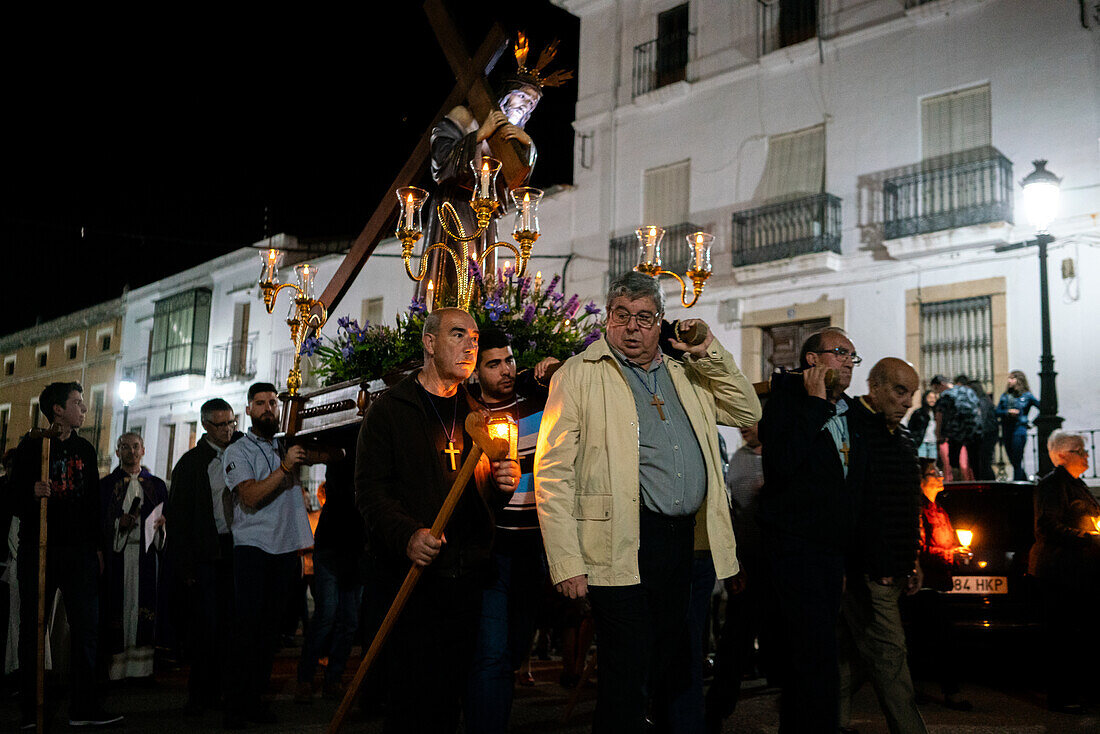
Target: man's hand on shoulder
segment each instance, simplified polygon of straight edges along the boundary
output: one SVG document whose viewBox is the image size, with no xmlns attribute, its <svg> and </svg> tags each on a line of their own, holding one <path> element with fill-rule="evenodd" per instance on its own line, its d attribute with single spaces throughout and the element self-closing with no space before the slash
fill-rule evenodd
<svg viewBox="0 0 1100 734">
<path fill-rule="evenodd" d="M 437 540 L 432 536 L 429 528 L 421 528 L 411 535 L 407 544 L 406 553 L 409 559 L 418 566 L 426 568 L 438 555 L 442 546 L 446 541 L 445 536 Z"/>
<path fill-rule="evenodd" d="M 554 357 L 546 357 L 533 367 L 533 374 L 537 382 L 545 384 L 545 379 L 549 370 L 551 373 L 555 370 L 551 369 L 561 364 L 561 361 Z"/>
<path fill-rule="evenodd" d="M 587 594 L 588 587 L 586 575 L 579 575 L 565 580 L 555 585 L 555 588 L 566 597 L 571 599 L 584 598 Z"/>
</svg>

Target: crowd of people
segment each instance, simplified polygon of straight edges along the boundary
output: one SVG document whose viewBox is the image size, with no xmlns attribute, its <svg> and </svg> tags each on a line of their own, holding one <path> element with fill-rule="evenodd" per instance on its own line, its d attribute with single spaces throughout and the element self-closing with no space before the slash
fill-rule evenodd
<svg viewBox="0 0 1100 734">
<path fill-rule="evenodd" d="M 202 435 L 172 470 L 170 489 L 144 466 L 142 436 L 124 432 L 117 441 L 118 468 L 101 480 L 94 448 L 77 433 L 86 412 L 79 383 L 51 383 L 39 403 L 52 429 L 25 437 L 15 451 L 7 484 L 19 527 L 19 653 L 24 728 L 35 727 L 39 507 L 47 507 L 46 599 L 60 588 L 71 629 L 68 720 L 74 726 L 118 723 L 103 705 L 104 680 L 151 676 L 166 617 L 176 624 L 190 670 L 185 715 L 218 708 L 228 729 L 276 722 L 266 691 L 302 575 L 301 553 L 312 547 L 314 614 L 305 629 L 294 700 L 343 699 L 348 657 L 356 640 L 368 641 L 411 564 L 423 572 L 389 638 L 370 690 L 390 732 L 507 732 L 514 695 L 549 598 L 556 597 L 564 620 L 562 684 L 575 685 L 594 629 L 598 662 L 594 732 L 718 732 L 737 704 L 742 679 L 759 676 L 780 689 L 779 719 L 782 732 L 851 732 L 850 698 L 865 679 L 872 684 L 891 732 L 925 732 L 909 667 L 906 631 L 933 655 L 945 706 L 966 711 L 943 597 L 963 547 L 938 499 L 946 475 L 968 477 L 986 464 L 984 412 L 968 380 L 936 377 L 914 411 L 921 376 L 904 360 L 887 356 L 869 368 L 864 395 L 848 395 L 860 354 L 843 329 L 825 328 L 802 344 L 799 369 L 773 375 L 764 401 L 705 323 L 691 318 L 663 330 L 664 295 L 652 276 L 631 272 L 610 283 L 604 336 L 562 364 L 551 358 L 520 374 L 506 333 L 479 327 L 462 309 L 438 308 L 424 319 L 423 364 L 372 402 L 361 425 L 334 430 L 325 449 L 277 436 L 281 405 L 274 385 L 258 382 L 248 389 L 243 433 L 231 403 L 217 397 L 201 405 Z M 1057 432 L 1047 445 L 1057 470 L 1038 484 L 1032 572 L 1042 580 L 1052 623 L 1051 666 L 1062 674 L 1051 687 L 1050 707 L 1071 712 L 1082 706 L 1084 673 L 1064 651 L 1085 630 L 1097 587 L 1100 506 L 1079 478 L 1088 464 L 1081 437 Z M 474 444 L 465 417 L 506 412 L 518 423 L 516 459 L 480 459 L 471 476 L 461 469 Z M 1023 453 L 1028 410 L 1036 405 L 1022 374 L 1015 373 L 996 408 L 1014 466 Z M 302 466 L 325 463 L 325 504 L 312 531 L 300 483 Z M 442 535 L 430 531 L 450 489 L 461 478 L 469 477 Z M 739 428 L 743 443 L 727 461 L 719 424 Z M 716 639 L 710 690 L 703 686 L 711 635 Z M 725 590 L 724 619 L 714 603 L 716 589 Z M 48 446 L 48 476 L 39 473 Z"/>
</svg>

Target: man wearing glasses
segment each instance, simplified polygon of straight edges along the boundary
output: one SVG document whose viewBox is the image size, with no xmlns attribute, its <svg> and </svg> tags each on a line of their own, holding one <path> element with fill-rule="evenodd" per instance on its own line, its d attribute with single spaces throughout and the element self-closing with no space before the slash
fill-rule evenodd
<svg viewBox="0 0 1100 734">
<path fill-rule="evenodd" d="M 565 363 L 552 380 L 536 451 L 535 470 L 536 500 L 552 580 L 566 597 L 590 599 L 600 642 L 600 674 L 594 732 L 642 732 L 649 692 L 687 686 L 688 676 L 669 676 L 674 650 L 685 645 L 693 550 L 710 549 L 718 579 L 732 577 L 738 570 L 732 526 L 724 486 L 716 423 L 744 427 L 757 421 L 761 409 L 752 386 L 703 322 L 692 319 L 682 325 L 699 325 L 707 334 L 697 346 L 673 340 L 671 346 L 686 353 L 682 363 L 661 353 L 658 343 L 665 298 L 655 278 L 631 271 L 612 282 L 608 294 L 608 318 L 604 337 Z"/>
<path fill-rule="evenodd" d="M 844 575 L 844 559 L 852 544 L 857 508 L 854 471 L 849 471 L 857 436 L 849 428 L 847 416 L 851 401 L 844 393 L 851 381 L 853 368 L 862 361 L 843 329 L 829 327 L 810 336 L 800 349 L 800 373 L 775 373 L 759 430 L 763 451 L 764 484 L 760 496 L 759 522 L 765 538 L 765 555 L 773 590 L 778 638 L 777 662 L 783 690 L 780 706 L 780 728 L 785 731 L 838 731 L 839 687 L 837 629 Z"/>
<path fill-rule="evenodd" d="M 236 432 L 237 422 L 230 404 L 220 397 L 204 402 L 199 412 L 205 433 L 193 448 L 182 456 L 172 472 L 171 490 L 165 512 L 172 525 L 173 538 L 168 547 L 169 559 L 185 588 L 187 633 L 191 662 L 187 712 L 197 714 L 219 702 L 224 686 L 225 654 L 228 649 L 233 599 L 232 537 L 230 527 L 233 515 L 232 501 L 226 486 L 222 457 L 226 447 L 243 434 Z"/>
</svg>

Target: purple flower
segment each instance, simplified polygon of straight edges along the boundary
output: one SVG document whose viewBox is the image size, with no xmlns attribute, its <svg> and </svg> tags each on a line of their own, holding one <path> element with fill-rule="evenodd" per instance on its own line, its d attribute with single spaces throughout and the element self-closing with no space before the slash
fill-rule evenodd
<svg viewBox="0 0 1100 734">
<path fill-rule="evenodd" d="M 483 304 L 490 320 L 494 322 L 498 321 L 503 314 L 509 311 L 509 306 L 499 298 L 495 297 L 489 299 Z"/>
<path fill-rule="evenodd" d="M 529 324 L 533 322 L 536 314 L 536 308 L 534 304 L 529 304 L 526 308 L 522 317 L 524 321 Z"/>
<path fill-rule="evenodd" d="M 484 276 L 480 266 L 472 256 L 469 260 L 469 271 L 470 277 L 480 283 L 483 282 Z"/>
<path fill-rule="evenodd" d="M 532 279 L 529 275 L 520 280 L 520 299 L 525 299 L 527 296 L 530 290 Z"/>
<path fill-rule="evenodd" d="M 346 316 L 338 318 L 337 323 L 338 328 L 343 329 L 348 329 L 350 321 L 350 317 Z"/>
<path fill-rule="evenodd" d="M 555 274 L 546 290 L 546 295 L 551 295 L 559 282 L 561 278 L 560 274 Z"/>
<path fill-rule="evenodd" d="M 427 313 L 427 309 L 424 301 L 416 298 L 413 298 L 408 309 L 409 316 Z"/>
<path fill-rule="evenodd" d="M 594 301 L 590 301 L 585 307 L 585 311 L 586 315 L 597 315 L 601 313 L 601 309 L 598 307 Z"/>
<path fill-rule="evenodd" d="M 572 318 L 579 306 L 579 296 L 575 293 L 566 303 L 563 309 L 563 313 L 566 318 Z"/>
<path fill-rule="evenodd" d="M 322 340 L 318 337 L 309 337 L 304 340 L 302 344 L 300 354 L 303 356 L 312 356 L 322 345 Z"/>
<path fill-rule="evenodd" d="M 601 337 L 601 332 L 598 328 L 594 329 L 587 334 L 582 342 L 582 348 L 586 348 L 596 341 Z"/>
<path fill-rule="evenodd" d="M 354 351 L 354 346 L 351 342 L 347 342 L 341 349 L 341 353 L 345 360 L 350 358 Z"/>
<path fill-rule="evenodd" d="M 537 346 L 537 342 L 533 340 L 528 340 L 528 348 L 531 349 L 535 349 Z"/>
</svg>

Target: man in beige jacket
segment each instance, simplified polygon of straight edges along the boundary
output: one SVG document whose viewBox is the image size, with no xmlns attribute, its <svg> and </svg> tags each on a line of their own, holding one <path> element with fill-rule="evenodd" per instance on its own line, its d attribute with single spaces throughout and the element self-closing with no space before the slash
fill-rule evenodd
<svg viewBox="0 0 1100 734">
<path fill-rule="evenodd" d="M 697 346 L 673 340 L 671 346 L 686 353 L 682 363 L 661 353 L 658 343 L 665 300 L 656 279 L 633 271 L 611 282 L 605 337 L 567 361 L 552 380 L 538 441 L 535 470 L 536 499 L 552 580 L 560 592 L 571 598 L 587 596 L 591 602 L 600 644 L 600 677 L 594 732 L 641 732 L 647 704 L 646 694 L 665 684 L 654 672 L 666 672 L 676 647 L 688 643 L 685 638 L 693 549 L 710 548 L 718 579 L 733 576 L 738 570 L 729 506 L 724 487 L 716 423 L 743 427 L 759 420 L 761 409 L 752 386 L 703 322 L 689 319 L 682 326 L 700 325 L 707 335 Z"/>
</svg>

